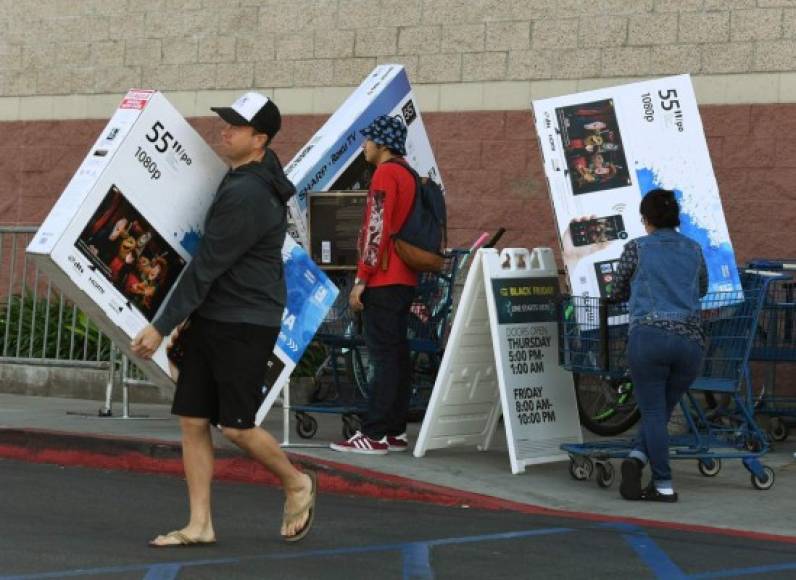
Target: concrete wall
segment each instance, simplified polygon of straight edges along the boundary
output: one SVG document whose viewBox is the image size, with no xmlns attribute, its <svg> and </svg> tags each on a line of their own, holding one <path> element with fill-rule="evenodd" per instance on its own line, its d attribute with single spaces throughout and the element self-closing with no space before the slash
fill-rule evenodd
<svg viewBox="0 0 796 580">
<path fill-rule="evenodd" d="M 58 397 L 105 401 L 108 370 L 78 368 L 63 366 L 46 366 L 0 363 L 0 392 L 12 394 Z M 170 403 L 174 389 L 165 389 L 149 384 L 132 386 L 130 390 L 130 403 Z M 112 401 L 117 402 L 121 401 L 122 389 L 119 384 L 114 390 Z"/>
<path fill-rule="evenodd" d="M 317 0 L 0 0 L 0 96 L 11 96 L 119 93 L 134 85 L 179 91 L 211 89 L 353 86 L 379 62 L 400 62 L 406 66 L 414 83 L 443 83 L 625 77 L 683 73 L 714 74 L 793 71 L 796 58 L 796 4 L 791 0 Z"/>
</svg>

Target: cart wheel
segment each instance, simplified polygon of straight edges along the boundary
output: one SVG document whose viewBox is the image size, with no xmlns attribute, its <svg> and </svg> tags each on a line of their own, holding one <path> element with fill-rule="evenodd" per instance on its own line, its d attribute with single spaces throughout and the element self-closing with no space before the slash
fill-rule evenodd
<svg viewBox="0 0 796 580">
<path fill-rule="evenodd" d="M 613 465 L 609 462 L 604 462 L 596 463 L 595 469 L 596 481 L 599 487 L 603 488 L 607 488 L 611 487 L 615 479 L 615 471 Z"/>
<path fill-rule="evenodd" d="M 717 475 L 721 470 L 722 464 L 720 459 L 701 459 L 698 463 L 698 467 L 699 471 L 703 476 L 708 477 L 713 477 Z"/>
<path fill-rule="evenodd" d="M 590 459 L 582 456 L 570 456 L 569 472 L 572 478 L 576 480 L 581 481 L 589 479 L 593 470 L 593 465 Z"/>
<path fill-rule="evenodd" d="M 359 416 L 351 414 L 347 414 L 342 416 L 343 426 L 342 430 L 342 434 L 344 439 L 348 439 L 353 436 L 356 432 L 361 430 L 361 420 Z"/>
<path fill-rule="evenodd" d="M 772 439 L 777 442 L 781 442 L 786 440 L 789 434 L 789 429 L 786 423 L 780 417 L 776 417 L 771 419 L 769 427 L 769 433 Z"/>
<path fill-rule="evenodd" d="M 313 437 L 316 435 L 318 428 L 318 421 L 313 417 L 304 413 L 296 413 L 296 431 L 299 436 L 304 439 L 308 439 Z"/>
<path fill-rule="evenodd" d="M 753 472 L 751 476 L 751 480 L 753 487 L 759 490 L 768 490 L 772 488 L 774 484 L 775 478 L 775 474 L 772 468 L 768 466 L 762 466 L 765 473 L 765 477 L 761 479 L 757 477 Z"/>
</svg>

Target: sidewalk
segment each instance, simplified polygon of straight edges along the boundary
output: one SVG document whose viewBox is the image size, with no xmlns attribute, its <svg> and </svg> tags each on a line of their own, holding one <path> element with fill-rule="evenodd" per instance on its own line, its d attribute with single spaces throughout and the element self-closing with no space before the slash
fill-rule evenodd
<svg viewBox="0 0 796 580">
<path fill-rule="evenodd" d="M 769 492 L 752 489 L 749 474 L 738 461 L 725 461 L 721 473 L 713 479 L 700 476 L 694 461 L 673 461 L 674 479 L 682 501 L 673 505 L 623 501 L 618 495 L 618 482 L 610 489 L 600 489 L 594 481 L 578 482 L 569 476 L 566 462 L 528 467 L 524 474 L 512 475 L 502 431 L 499 427 L 492 449 L 486 452 L 465 448 L 429 451 L 423 459 L 414 458 L 410 452 L 374 457 L 334 452 L 326 447 L 329 441 L 341 438 L 341 421 L 337 415 L 317 415 L 319 430 L 314 440 L 299 440 L 291 420 L 290 443 L 301 445 L 288 449 L 296 461 L 323 471 L 322 490 L 387 497 L 528 511 L 561 510 L 578 514 L 646 519 L 688 526 L 705 526 L 796 537 L 793 515 L 796 511 L 796 462 L 793 458 L 796 438 L 781 444 L 762 461 L 776 472 L 776 484 Z M 148 415 L 147 419 L 98 418 L 97 413 L 101 402 L 0 394 L 0 456 L 50 462 L 79 464 L 80 450 L 106 457 L 110 467 L 181 474 L 178 425 L 165 405 L 132 405 L 133 415 Z M 267 481 L 266 477 L 217 433 L 214 437 L 222 459 L 216 466 L 223 476 L 238 480 Z M 282 409 L 276 408 L 269 416 L 263 426 L 282 441 Z M 141 460 L 134 462 L 119 459 L 134 449 Z M 413 442 L 421 424 L 410 424 L 409 437 Z"/>
</svg>

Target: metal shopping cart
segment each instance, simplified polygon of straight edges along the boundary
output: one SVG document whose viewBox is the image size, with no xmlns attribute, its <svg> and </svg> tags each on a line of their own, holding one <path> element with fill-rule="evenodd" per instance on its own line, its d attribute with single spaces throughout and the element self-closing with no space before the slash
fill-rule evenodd
<svg viewBox="0 0 796 580">
<path fill-rule="evenodd" d="M 701 375 L 680 402 L 687 425 L 687 433 L 670 438 L 670 458 L 697 460 L 699 472 L 708 477 L 718 475 L 722 459 L 740 459 L 751 475 L 752 485 L 758 489 L 770 489 L 774 483 L 774 472 L 770 467 L 762 465 L 758 459 L 768 451 L 768 439 L 755 421 L 749 366 L 749 358 L 755 338 L 761 307 L 773 277 L 741 272 L 742 291 L 710 293 L 703 300 L 702 316 L 706 335 L 706 351 Z M 570 371 L 620 377 L 629 375 L 625 356 L 628 328 L 627 304 L 609 305 L 600 299 L 585 297 L 567 297 L 562 304 L 560 355 L 561 364 Z M 594 478 L 600 487 L 611 487 L 616 475 L 610 459 L 625 458 L 632 449 L 635 441 L 627 438 L 561 445 L 570 455 L 570 474 L 579 481 Z M 731 403 L 719 413 L 706 408 L 702 391 L 725 394 Z"/>
<path fill-rule="evenodd" d="M 750 360 L 764 363 L 766 367 L 766 377 L 763 388 L 757 396 L 754 408 L 758 414 L 769 417 L 767 429 L 772 439 L 779 442 L 787 439 L 791 424 L 796 418 L 796 396 L 780 394 L 783 385 L 778 384 L 777 370 L 781 363 L 796 363 L 796 283 L 792 275 L 782 275 L 787 271 L 796 271 L 796 259 L 789 260 L 753 260 L 746 266 L 763 274 L 770 274 L 774 276 L 769 286 L 764 300 L 752 349 Z"/>
<path fill-rule="evenodd" d="M 304 439 L 314 437 L 319 426 L 312 414 L 341 414 L 343 438 L 348 438 L 361 428 L 361 418 L 367 407 L 369 376 L 368 356 L 361 330 L 361 319 L 348 308 L 348 295 L 352 284 L 351 276 L 341 275 L 334 280 L 340 289 L 338 297 L 316 335 L 315 339 L 327 349 L 328 355 L 316 376 L 317 389 L 314 401 L 289 407 L 295 414 L 297 434 Z M 408 335 L 412 368 L 412 388 L 410 404 L 410 418 L 422 416 L 426 408 L 443 353 L 453 301 L 454 286 L 459 266 L 467 255 L 467 250 L 452 250 L 446 256 L 444 267 L 440 273 L 423 273 L 419 277 L 415 298 L 410 308 Z"/>
</svg>

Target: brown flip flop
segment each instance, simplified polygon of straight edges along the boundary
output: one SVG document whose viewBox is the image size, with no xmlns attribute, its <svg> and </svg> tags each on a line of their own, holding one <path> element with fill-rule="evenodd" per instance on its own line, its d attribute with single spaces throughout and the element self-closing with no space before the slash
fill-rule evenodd
<svg viewBox="0 0 796 580">
<path fill-rule="evenodd" d="M 309 499 L 303 507 L 291 513 L 285 511 L 283 517 L 283 522 L 288 522 L 294 520 L 303 514 L 308 512 L 308 517 L 303 527 L 292 536 L 282 536 L 285 542 L 297 542 L 303 539 L 309 532 L 313 524 L 315 512 L 315 505 L 317 489 L 317 474 L 313 471 L 307 471 L 306 473 L 311 479 L 312 485 Z"/>
<path fill-rule="evenodd" d="M 177 548 L 192 547 L 212 545 L 216 543 L 216 539 L 210 540 L 201 540 L 196 538 L 192 538 L 180 531 L 175 530 L 157 538 L 148 542 L 148 546 L 152 548 Z M 165 538 L 169 538 L 175 540 L 173 543 L 160 544 L 155 542 L 160 537 Z"/>
</svg>

